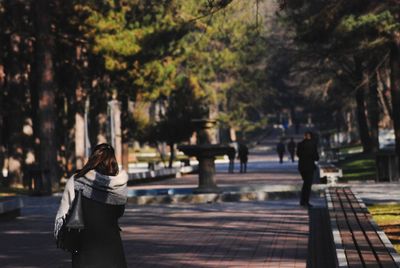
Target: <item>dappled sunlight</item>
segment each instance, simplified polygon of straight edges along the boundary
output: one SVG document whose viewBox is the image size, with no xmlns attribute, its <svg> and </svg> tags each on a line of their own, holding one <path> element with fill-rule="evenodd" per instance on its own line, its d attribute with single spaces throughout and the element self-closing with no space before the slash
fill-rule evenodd
<svg viewBox="0 0 400 268">
<path fill-rule="evenodd" d="M 211 205 L 207 211 L 206 205 L 191 206 L 181 210 L 168 206 L 163 206 L 163 215 L 158 214 L 160 208 L 150 207 L 136 208 L 132 210 L 128 209 L 122 222 L 124 244 L 132 262 L 138 265 L 142 263 L 149 266 L 156 263 L 162 263 L 167 266 L 174 267 L 181 265 L 190 265 L 190 267 L 218 267 L 225 265 L 239 267 L 249 265 L 257 266 L 277 262 L 286 261 L 289 265 L 297 262 L 305 267 L 307 256 L 308 230 L 308 218 L 307 211 L 294 209 L 272 210 L 264 203 L 260 203 L 237 206 L 235 210 L 229 210 L 224 204 L 218 205 L 225 208 L 220 211 L 214 211 Z M 134 223 L 127 226 L 127 222 Z"/>
</svg>

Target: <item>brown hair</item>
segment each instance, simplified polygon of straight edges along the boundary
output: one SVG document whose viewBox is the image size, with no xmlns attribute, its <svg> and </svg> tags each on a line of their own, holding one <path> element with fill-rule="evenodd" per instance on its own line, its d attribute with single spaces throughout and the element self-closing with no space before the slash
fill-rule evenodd
<svg viewBox="0 0 400 268">
<path fill-rule="evenodd" d="M 101 174 L 110 176 L 114 176 L 118 174 L 119 170 L 113 147 L 108 144 L 104 143 L 102 144 L 96 145 L 87 162 L 82 169 L 76 171 L 74 177 L 77 178 L 82 177 L 91 170 L 95 170 Z"/>
</svg>

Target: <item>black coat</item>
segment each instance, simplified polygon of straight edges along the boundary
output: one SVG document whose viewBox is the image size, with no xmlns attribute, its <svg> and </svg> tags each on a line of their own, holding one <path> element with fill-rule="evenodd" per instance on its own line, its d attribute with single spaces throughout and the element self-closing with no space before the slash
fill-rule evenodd
<svg viewBox="0 0 400 268">
<path fill-rule="evenodd" d="M 241 162 L 247 162 L 248 160 L 248 156 L 249 152 L 247 146 L 243 144 L 241 144 L 240 146 L 239 144 L 238 157 L 239 158 Z"/>
<path fill-rule="evenodd" d="M 285 152 L 285 145 L 281 142 L 277 144 L 277 153 L 280 154 L 284 154 Z"/>
<path fill-rule="evenodd" d="M 127 267 L 118 224 L 118 218 L 123 215 L 125 206 L 123 205 L 113 205 L 102 203 L 83 197 L 82 198 L 82 208 L 84 216 L 85 228 L 82 232 L 80 250 L 78 254 L 73 254 L 72 259 L 72 264 L 73 268 L 123 268 Z"/>
<path fill-rule="evenodd" d="M 310 140 L 304 140 L 298 144 L 297 149 L 297 155 L 299 159 L 299 162 L 298 167 L 300 171 L 311 171 L 315 169 L 316 167 L 314 162 L 319 160 L 318 151 L 317 152 L 317 147 L 314 141 Z"/>
<path fill-rule="evenodd" d="M 290 141 L 287 146 L 289 153 L 294 153 L 296 149 L 296 143 L 294 141 Z"/>
</svg>

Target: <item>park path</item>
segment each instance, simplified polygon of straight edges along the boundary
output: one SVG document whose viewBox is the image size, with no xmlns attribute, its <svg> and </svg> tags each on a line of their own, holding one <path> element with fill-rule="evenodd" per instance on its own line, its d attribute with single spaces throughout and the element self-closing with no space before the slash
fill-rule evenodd
<svg viewBox="0 0 400 268">
<path fill-rule="evenodd" d="M 194 204 L 158 205 L 139 206 L 128 203 L 124 216 L 121 220 L 122 238 L 129 267 L 306 267 L 310 262 L 319 264 L 310 267 L 332 267 L 332 259 L 327 258 L 321 249 L 328 244 L 325 230 L 320 226 L 328 226 L 324 213 L 324 200 L 314 198 L 313 202 L 317 207 L 309 211 L 299 207 L 297 199 L 255 202 Z M 60 199 L 59 195 L 49 197 L 24 197 L 24 205 L 21 217 L 11 221 L 0 222 L 0 268 L 23 267 L 54 268 L 71 266 L 68 254 L 56 248 L 53 236 L 53 221 Z M 277 163 L 276 156 L 271 152 L 275 141 L 260 145 L 251 151 L 248 174 L 227 174 L 227 163 L 217 164 L 217 183 L 222 186 L 237 185 L 277 185 L 300 184 L 301 180 L 296 171 L 296 165 L 288 162 L 281 165 Z M 386 202 L 399 201 L 400 191 L 400 184 L 365 184 L 352 186 L 363 199 Z M 142 189 L 158 187 L 195 187 L 197 183 L 197 175 L 190 175 L 182 178 L 135 186 Z"/>
<path fill-rule="evenodd" d="M 302 181 L 297 171 L 297 162 L 293 163 L 286 158 L 284 164 L 279 164 L 277 156 L 267 148 L 256 147 L 256 151 L 254 152 L 250 151 L 247 174 L 239 173 L 239 161 L 235 159 L 235 172 L 231 174 L 227 172 L 228 168 L 228 161 L 219 161 L 216 164 L 216 176 L 215 176 L 218 186 L 224 187 L 233 186 L 263 186 L 294 185 L 301 185 Z M 179 178 L 175 178 L 152 182 L 138 183 L 128 188 L 133 190 L 144 189 L 186 188 L 197 187 L 198 183 L 198 174 L 188 174 Z"/>
<path fill-rule="evenodd" d="M 283 202 L 279 201 L 189 205 L 127 206 L 125 214 L 121 221 L 122 237 L 129 267 L 291 267 L 306 267 L 308 234 L 308 211 L 297 207 L 297 200 L 287 200 Z M 56 248 L 52 237 L 53 219 L 59 199 L 55 197 L 29 197 L 24 200 L 28 205 L 24 208 L 22 217 L 15 220 L 0 223 L 0 267 L 70 267 L 69 255 Z"/>
<path fill-rule="evenodd" d="M 306 267 L 309 226 L 308 219 L 308 211 L 299 207 L 297 200 L 232 203 L 188 204 L 140 206 L 128 204 L 124 216 L 121 220 L 122 237 L 129 267 L 302 267 Z M 70 267 L 69 255 L 56 248 L 52 235 L 54 216 L 58 207 L 59 197 L 24 197 L 25 207 L 22 212 L 22 216 L 15 220 L 0 223 L 0 267 Z M 227 185 L 235 184 L 270 183 L 282 182 L 295 183 L 299 180 L 295 171 L 295 165 L 291 164 L 278 165 L 268 156 L 253 155 L 250 159 L 249 173 L 232 175 L 222 172 L 218 174 L 218 180 Z M 186 185 L 190 180 L 194 185 L 198 182 L 195 176 L 184 177 Z M 176 180 L 162 181 L 158 184 L 175 184 Z M 155 185 L 144 185 L 140 187 L 155 187 Z"/>
<path fill-rule="evenodd" d="M 297 206 L 297 200 L 288 200 L 284 202 L 258 202 L 209 204 L 193 205 L 132 207 L 128 208 L 122 224 L 124 242 L 130 267 L 306 267 L 308 236 L 308 216 L 307 211 Z"/>
</svg>

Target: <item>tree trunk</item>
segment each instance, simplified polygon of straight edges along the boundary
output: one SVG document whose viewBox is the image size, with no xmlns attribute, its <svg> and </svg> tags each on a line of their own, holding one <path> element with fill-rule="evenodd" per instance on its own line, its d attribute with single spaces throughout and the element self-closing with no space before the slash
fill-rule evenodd
<svg viewBox="0 0 400 268">
<path fill-rule="evenodd" d="M 40 129 L 38 117 L 38 113 L 39 107 L 38 108 L 39 103 L 39 99 L 37 87 L 37 79 L 38 79 L 35 74 L 36 73 L 31 72 L 29 76 L 30 82 L 30 102 L 31 100 L 30 114 L 32 121 L 33 136 L 33 140 L 34 142 L 33 147 L 35 158 L 35 162 L 38 163 L 40 158 L 40 143 L 39 145 L 40 137 Z M 37 69 L 37 66 L 34 60 L 32 63 L 32 69 L 33 71 Z"/>
<path fill-rule="evenodd" d="M 384 112 L 385 116 L 390 117 L 388 118 L 392 119 L 392 110 L 390 96 L 387 95 L 390 94 L 390 79 L 388 83 L 386 80 L 385 82 L 386 78 L 383 74 L 384 72 L 383 68 L 380 68 L 382 69 L 377 71 L 377 75 L 378 85 L 380 85 L 378 88 L 379 97 L 380 101 L 382 104 L 382 108 Z"/>
<path fill-rule="evenodd" d="M 353 117 L 351 112 L 347 111 L 345 115 L 346 124 L 346 128 L 348 140 L 349 143 L 353 142 L 352 141 L 353 123 L 352 118 Z"/>
<path fill-rule="evenodd" d="M 51 19 L 50 10 L 51 12 L 50 2 L 46 0 L 36 0 L 34 3 L 34 15 L 36 30 L 36 47 L 35 51 L 36 73 L 36 89 L 38 92 L 39 101 L 38 110 L 38 120 L 40 128 L 39 136 L 40 138 L 40 166 L 42 171 L 43 181 L 42 193 L 50 194 L 54 190 L 58 190 L 59 186 L 59 179 L 57 157 L 57 147 L 55 131 L 56 119 L 55 94 L 54 69 L 53 64 L 53 57 L 54 39 L 51 33 Z"/>
<path fill-rule="evenodd" d="M 76 169 L 81 169 L 83 166 L 85 162 L 85 127 L 84 114 L 77 109 L 76 113 L 75 114 L 75 125 L 74 129 L 75 129 L 74 133 L 75 143 L 75 161 Z M 77 98 L 77 102 L 76 104 L 77 108 L 81 108 L 82 107 L 79 107 L 84 105 Z"/>
<path fill-rule="evenodd" d="M 5 78 L 5 74 L 4 65 L 0 63 L 0 181 L 3 181 L 3 173 L 2 171 L 4 167 L 4 155 L 5 151 L 4 144 L 3 135 L 4 119 L 3 121 L 4 116 L 4 112 L 3 108 L 4 102 L 3 104 L 4 94 Z"/>
<path fill-rule="evenodd" d="M 356 108 L 359 134 L 363 148 L 363 152 L 371 152 L 371 142 L 367 120 L 366 114 L 365 99 L 365 86 L 363 85 L 358 87 L 356 91 L 356 102 L 357 106 Z M 356 74 L 360 83 L 364 83 L 363 79 L 362 70 L 362 65 L 360 59 L 355 59 Z"/>
<path fill-rule="evenodd" d="M 129 168 L 129 135 L 130 131 L 129 126 L 129 118 L 130 118 L 128 106 L 129 101 L 129 97 L 127 95 L 121 94 L 121 130 L 122 137 L 121 138 L 121 160 L 122 168 L 128 172 Z"/>
<path fill-rule="evenodd" d="M 116 130 L 115 134 L 116 136 L 115 153 L 117 157 L 118 161 L 122 168 L 128 171 L 129 146 L 129 128 L 128 123 L 129 119 L 128 108 L 128 98 L 126 95 L 122 94 L 120 95 L 121 99 L 120 104 L 118 107 L 118 111 L 116 115 L 116 121 L 115 119 L 116 125 L 115 130 Z"/>
<path fill-rule="evenodd" d="M 391 47 L 390 56 L 390 61 L 391 73 L 390 77 L 391 83 L 392 108 L 393 117 L 393 121 L 395 136 L 395 144 L 395 150 L 400 162 L 400 32 L 397 32 L 394 36 L 393 42 Z"/>
<path fill-rule="evenodd" d="M 126 171 L 128 172 L 129 170 L 129 143 L 125 141 L 123 142 L 122 143 L 122 168 Z"/>
<path fill-rule="evenodd" d="M 87 91 L 84 87 L 85 83 L 84 82 L 83 74 L 84 70 L 82 67 L 84 63 L 84 54 L 82 46 L 78 45 L 75 49 L 75 64 L 74 68 L 75 90 L 74 108 L 75 114 L 74 134 L 75 156 L 75 168 L 78 170 L 84 166 L 85 162 L 85 104 L 87 96 Z"/>
<path fill-rule="evenodd" d="M 96 118 L 97 128 L 96 143 L 92 143 L 92 144 L 96 144 L 107 143 L 107 113 L 105 112 L 101 112 L 97 114 Z M 108 101 L 104 100 L 105 103 L 108 103 L 106 102 Z"/>
<path fill-rule="evenodd" d="M 368 114 L 370 130 L 371 148 L 371 152 L 377 152 L 379 149 L 379 109 L 378 96 L 377 77 L 376 72 L 366 73 L 364 75 L 364 79 L 368 79 L 369 92 L 368 101 Z M 367 76 L 370 75 L 370 78 Z"/>
<path fill-rule="evenodd" d="M 5 17 L 13 31 L 8 34 L 5 48 L 7 52 L 2 54 L 6 56 L 4 64 L 5 64 L 7 94 L 4 98 L 4 112 L 6 112 L 3 123 L 5 132 L 4 139 L 4 143 L 6 147 L 8 163 L 8 178 L 7 183 L 10 185 L 22 185 L 22 171 L 24 160 L 23 132 L 24 116 L 24 107 L 26 107 L 26 94 L 24 82 L 24 74 L 23 41 L 23 37 L 20 33 L 20 30 L 23 25 L 22 15 L 24 6 L 22 2 L 8 0 L 3 3 L 7 11 Z"/>
<path fill-rule="evenodd" d="M 175 160 L 175 156 L 174 143 L 170 143 L 168 144 L 170 148 L 170 156 L 169 163 L 168 167 L 171 168 L 173 167 L 173 161 Z"/>
<path fill-rule="evenodd" d="M 9 185 L 22 185 L 22 170 L 24 157 L 22 144 L 23 134 L 24 115 L 22 107 L 26 106 L 25 89 L 22 79 L 23 68 L 21 64 L 21 45 L 22 37 L 17 34 L 12 34 L 10 37 L 10 53 L 7 62 L 7 70 L 8 92 L 6 103 L 7 119 L 7 126 L 6 126 L 8 134 L 7 140 L 8 168 L 8 181 Z"/>
</svg>

